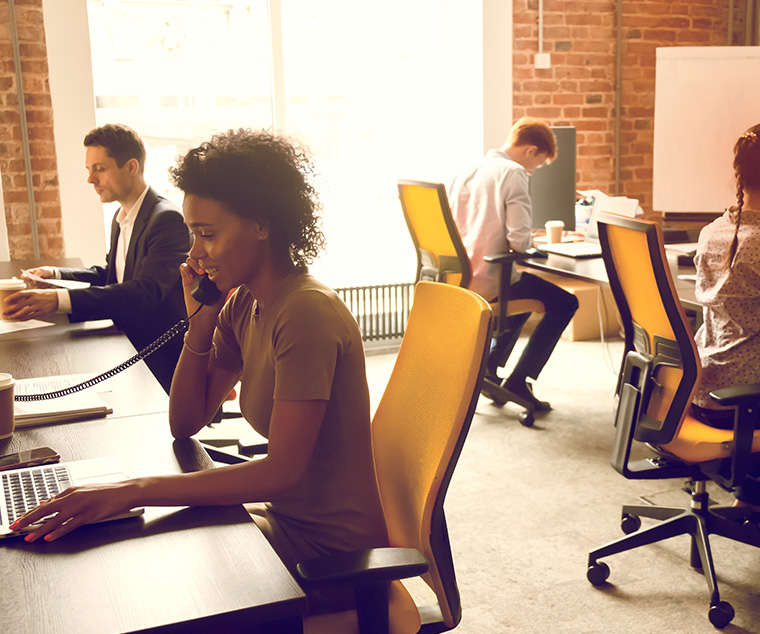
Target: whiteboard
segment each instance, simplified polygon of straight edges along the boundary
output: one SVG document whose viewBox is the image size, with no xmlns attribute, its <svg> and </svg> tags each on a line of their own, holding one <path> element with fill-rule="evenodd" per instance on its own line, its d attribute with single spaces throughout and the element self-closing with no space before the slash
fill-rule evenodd
<svg viewBox="0 0 760 634">
<path fill-rule="evenodd" d="M 653 210 L 668 213 L 716 213 L 735 203 L 736 193 L 733 169 L 733 146 L 741 134 L 760 120 L 760 47 L 671 47 L 656 49 L 656 73 L 653 172 Z"/>
</svg>

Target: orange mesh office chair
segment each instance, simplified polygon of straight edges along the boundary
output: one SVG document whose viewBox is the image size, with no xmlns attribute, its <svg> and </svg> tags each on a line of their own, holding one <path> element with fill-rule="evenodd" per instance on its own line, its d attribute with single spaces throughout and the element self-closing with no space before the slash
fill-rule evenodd
<svg viewBox="0 0 760 634">
<path fill-rule="evenodd" d="M 354 585 L 358 610 L 308 617 L 304 621 L 305 633 L 411 634 L 417 632 L 442 632 L 454 628 L 461 619 L 461 608 L 443 506 L 448 486 L 472 420 L 484 371 L 491 330 L 491 307 L 474 292 L 448 285 L 422 282 L 417 285 L 406 331 L 390 378 L 371 424 L 376 473 L 391 547 L 316 559 L 298 565 L 303 586 L 339 583 Z M 421 575 L 437 596 L 437 605 L 417 608 L 398 579 Z"/>
<path fill-rule="evenodd" d="M 409 180 L 398 180 L 399 196 L 405 219 L 416 250 L 418 262 L 416 281 L 434 281 L 468 288 L 471 278 L 471 264 L 452 216 L 444 184 Z M 494 335 L 501 334 L 506 316 L 527 312 L 544 313 L 544 306 L 540 301 L 527 299 L 509 301 L 509 289 L 513 263 L 526 255 L 512 251 L 487 257 L 487 261 L 500 266 L 500 289 L 498 301 L 492 305 L 496 318 Z M 499 405 L 512 401 L 526 410 L 519 415 L 520 422 L 527 427 L 534 423 L 533 405 L 505 388 L 502 381 L 493 381 L 487 375 L 483 382 L 482 392 Z"/>
<path fill-rule="evenodd" d="M 711 395 L 718 403 L 736 407 L 734 430 L 724 430 L 708 427 L 687 413 L 701 374 L 701 366 L 692 332 L 674 287 L 666 257 L 660 227 L 655 223 L 602 213 L 599 218 L 599 235 L 610 283 L 625 330 L 625 351 L 617 388 L 618 403 L 611 465 L 627 479 L 688 478 L 691 497 L 690 507 L 679 508 L 639 505 L 623 505 L 621 527 L 627 535 L 589 553 L 587 578 L 593 585 L 602 585 L 610 575 L 609 567 L 600 558 L 683 534 L 691 535 L 691 566 L 703 570 L 710 593 L 709 619 L 715 627 L 724 627 L 733 619 L 734 611 L 730 604 L 720 600 L 708 535 L 713 534 L 760 547 L 760 531 L 756 526 L 742 524 L 749 512 L 743 508 L 710 508 L 706 484 L 709 479 L 729 491 L 741 483 L 750 467 L 759 463 L 760 431 L 755 431 L 760 401 L 760 386 L 720 390 Z M 633 443 L 649 443 L 658 453 L 649 459 L 631 460 Z M 659 520 L 652 526 L 641 528 L 641 517 Z"/>
</svg>

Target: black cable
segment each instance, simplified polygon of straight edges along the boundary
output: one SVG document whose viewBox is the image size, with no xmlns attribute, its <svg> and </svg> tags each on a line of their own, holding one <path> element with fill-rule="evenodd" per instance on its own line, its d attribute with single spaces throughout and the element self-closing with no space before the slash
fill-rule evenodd
<svg viewBox="0 0 760 634">
<path fill-rule="evenodd" d="M 195 316 L 202 306 L 201 304 L 191 316 L 186 319 L 182 320 L 132 357 L 121 364 L 97 376 L 75 385 L 59 390 L 39 394 L 23 395 L 16 395 L 13 400 L 23 402 L 45 400 L 57 398 L 78 392 L 93 386 L 114 376 L 150 355 L 176 336 L 187 331 L 190 319 Z"/>
</svg>

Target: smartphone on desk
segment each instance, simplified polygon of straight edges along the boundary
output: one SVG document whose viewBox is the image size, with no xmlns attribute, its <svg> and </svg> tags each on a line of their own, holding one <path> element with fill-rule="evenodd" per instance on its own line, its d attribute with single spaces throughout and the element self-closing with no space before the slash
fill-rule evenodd
<svg viewBox="0 0 760 634">
<path fill-rule="evenodd" d="M 60 462 L 60 456 L 56 451 L 49 447 L 38 448 L 0 456 L 0 471 Z"/>
<path fill-rule="evenodd" d="M 191 287 L 191 296 L 200 303 L 206 305 L 214 305 L 220 300 L 221 293 L 215 284 L 210 279 L 206 274 L 196 276 Z"/>
</svg>

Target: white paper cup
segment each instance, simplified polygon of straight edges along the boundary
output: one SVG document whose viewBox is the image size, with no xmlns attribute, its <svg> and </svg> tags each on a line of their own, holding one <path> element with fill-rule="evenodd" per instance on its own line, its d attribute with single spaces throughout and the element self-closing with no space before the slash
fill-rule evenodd
<svg viewBox="0 0 760 634">
<path fill-rule="evenodd" d="M 0 373 L 0 439 L 5 439 L 10 437 L 14 432 L 15 427 L 14 410 L 14 388 L 15 382 L 11 375 L 6 373 Z"/>
<path fill-rule="evenodd" d="M 5 319 L 2 315 L 2 313 L 5 309 L 5 298 L 10 295 L 18 291 L 26 289 L 26 285 L 23 280 L 16 278 L 9 279 L 0 279 L 0 319 Z"/>
<path fill-rule="evenodd" d="M 562 236 L 564 228 L 564 222 L 560 220 L 551 220 L 546 222 L 545 226 L 548 243 L 558 243 L 562 241 Z"/>
</svg>

